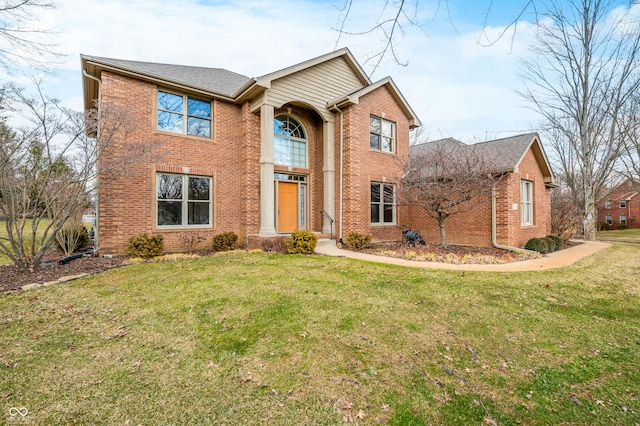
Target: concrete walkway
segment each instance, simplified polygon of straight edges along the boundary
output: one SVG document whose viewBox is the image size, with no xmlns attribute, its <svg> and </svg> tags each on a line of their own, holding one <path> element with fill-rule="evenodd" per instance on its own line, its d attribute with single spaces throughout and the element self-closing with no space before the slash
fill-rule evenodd
<svg viewBox="0 0 640 426">
<path fill-rule="evenodd" d="M 317 242 L 316 253 L 331 256 L 345 257 L 374 262 L 421 268 L 456 270 L 504 272 L 527 271 L 540 271 L 568 266 L 584 258 L 611 246 L 611 244 L 597 241 L 583 243 L 570 248 L 549 254 L 537 259 L 501 264 L 466 264 L 460 265 L 436 262 L 415 261 L 350 251 L 337 248 L 334 240 L 322 239 Z"/>
</svg>

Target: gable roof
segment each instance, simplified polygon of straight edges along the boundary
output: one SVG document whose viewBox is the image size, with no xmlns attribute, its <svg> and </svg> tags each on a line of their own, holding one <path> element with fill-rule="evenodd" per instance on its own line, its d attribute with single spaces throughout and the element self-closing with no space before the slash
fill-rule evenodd
<svg viewBox="0 0 640 426">
<path fill-rule="evenodd" d="M 411 129 L 422 125 L 419 119 L 409 104 L 404 97 L 391 77 L 386 77 L 376 82 L 369 84 L 363 88 L 334 100 L 327 103 L 327 107 L 330 108 L 333 106 L 342 107 L 359 103 L 359 98 L 383 86 L 387 86 L 393 97 L 405 114 L 409 119 L 409 125 Z"/>
<path fill-rule="evenodd" d="M 549 186 L 556 186 L 552 170 L 537 133 L 528 133 L 510 137 L 468 145 L 454 138 L 447 138 L 415 145 L 411 146 L 410 151 L 411 156 L 422 155 L 428 154 L 429 151 L 448 146 L 464 146 L 471 147 L 480 155 L 485 155 L 495 161 L 495 172 L 517 172 L 520 164 L 527 152 L 531 149 L 538 163 L 544 178 L 545 183 Z"/>
<path fill-rule="evenodd" d="M 240 102 L 254 98 L 271 87 L 272 82 L 337 58 L 344 60 L 356 80 L 362 84 L 362 88 L 340 97 L 336 102 L 328 102 L 327 108 L 342 104 L 347 105 L 358 103 L 358 99 L 371 91 L 386 85 L 394 98 L 408 118 L 412 128 L 422 125 L 415 113 L 390 77 L 385 78 L 375 83 L 371 81 L 348 48 L 343 48 L 253 79 L 221 68 L 212 68 L 165 64 L 108 58 L 86 55 L 81 55 L 81 65 L 84 75 L 83 82 L 85 110 L 94 108 L 93 101 L 99 97 L 99 81 L 101 72 L 105 70 L 156 83 L 162 86 L 197 94 L 219 98 L 232 102 Z"/>
</svg>

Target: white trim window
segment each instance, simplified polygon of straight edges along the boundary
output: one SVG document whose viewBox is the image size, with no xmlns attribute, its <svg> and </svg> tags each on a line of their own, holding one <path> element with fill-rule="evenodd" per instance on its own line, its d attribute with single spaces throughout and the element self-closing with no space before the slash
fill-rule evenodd
<svg viewBox="0 0 640 426">
<path fill-rule="evenodd" d="M 285 114 L 274 117 L 274 163 L 280 165 L 302 168 L 307 168 L 307 139 L 306 132 L 302 124 L 295 118 Z"/>
<path fill-rule="evenodd" d="M 621 226 L 626 226 L 627 224 L 627 219 L 626 214 L 621 214 L 620 217 L 620 222 L 619 222 Z"/>
<path fill-rule="evenodd" d="M 605 208 L 607 209 L 611 209 L 612 204 L 611 200 L 606 200 L 605 203 Z"/>
<path fill-rule="evenodd" d="M 183 227 L 204 228 L 211 228 L 212 206 L 212 177 L 160 173 L 156 174 L 157 228 L 179 228 Z"/>
<path fill-rule="evenodd" d="M 609 224 L 610 225 L 612 225 L 612 215 L 609 214 L 605 216 L 605 222 Z"/>
<path fill-rule="evenodd" d="M 626 208 L 627 206 L 627 200 L 620 200 L 619 205 L 620 208 Z"/>
<path fill-rule="evenodd" d="M 370 190 L 371 194 L 370 201 L 370 219 L 372 225 L 394 225 L 396 222 L 396 187 L 394 184 L 375 182 L 371 182 Z"/>
<path fill-rule="evenodd" d="M 163 131 L 207 138 L 211 138 L 211 132 L 212 124 L 211 116 L 212 109 L 211 102 L 194 98 L 184 95 L 180 95 L 159 90 L 157 98 L 157 129 Z"/>
<path fill-rule="evenodd" d="M 521 226 L 530 226 L 534 224 L 533 201 L 533 182 L 526 180 L 521 180 Z"/>
<path fill-rule="evenodd" d="M 377 150 L 393 153 L 395 152 L 396 127 L 395 123 L 372 115 L 370 118 L 370 148 Z"/>
</svg>

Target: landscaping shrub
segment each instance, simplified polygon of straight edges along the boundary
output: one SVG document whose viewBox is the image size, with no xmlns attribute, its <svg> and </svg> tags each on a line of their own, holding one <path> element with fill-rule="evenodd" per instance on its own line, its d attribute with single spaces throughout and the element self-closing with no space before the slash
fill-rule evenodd
<svg viewBox="0 0 640 426">
<path fill-rule="evenodd" d="M 57 248 L 63 252 L 67 256 L 71 255 L 74 252 L 83 249 L 88 246 L 90 239 L 87 229 L 80 223 L 75 225 L 69 226 L 65 225 L 56 235 L 55 241 Z"/>
<path fill-rule="evenodd" d="M 542 239 L 546 242 L 547 246 L 547 253 L 555 252 L 557 249 L 556 245 L 556 241 L 553 239 L 549 238 L 549 236 L 547 236 Z"/>
<path fill-rule="evenodd" d="M 140 234 L 129 239 L 128 255 L 132 257 L 149 258 L 161 255 L 163 251 L 163 235 L 148 236 L 147 234 Z"/>
<path fill-rule="evenodd" d="M 231 231 L 216 235 L 213 239 L 213 243 L 212 245 L 213 251 L 218 252 L 233 250 L 237 248 L 238 235 Z"/>
<path fill-rule="evenodd" d="M 293 254 L 299 253 L 300 254 L 312 254 L 314 253 L 317 241 L 317 236 L 313 232 L 309 231 L 294 231 L 289 239 L 285 241 L 287 252 Z"/>
<path fill-rule="evenodd" d="M 564 246 L 564 242 L 563 241 L 559 236 L 550 234 L 552 235 L 548 235 L 546 238 L 553 240 L 555 243 L 555 251 L 561 250 Z"/>
<path fill-rule="evenodd" d="M 610 230 L 611 226 L 612 225 L 607 222 L 605 221 L 606 222 L 602 222 L 601 226 L 601 230 L 606 231 Z"/>
<path fill-rule="evenodd" d="M 543 254 L 548 252 L 548 244 L 546 240 L 545 239 L 537 238 L 530 238 L 525 245 L 524 249 L 535 251 Z"/>
<path fill-rule="evenodd" d="M 355 232 L 350 232 L 347 237 L 347 247 L 351 250 L 357 250 L 369 248 L 371 245 L 371 236 L 369 235 L 362 234 Z"/>
<path fill-rule="evenodd" d="M 279 253 L 284 254 L 288 252 L 285 240 L 286 240 L 286 237 L 276 237 L 272 238 L 264 239 L 262 244 L 264 253 L 265 252 Z"/>
</svg>

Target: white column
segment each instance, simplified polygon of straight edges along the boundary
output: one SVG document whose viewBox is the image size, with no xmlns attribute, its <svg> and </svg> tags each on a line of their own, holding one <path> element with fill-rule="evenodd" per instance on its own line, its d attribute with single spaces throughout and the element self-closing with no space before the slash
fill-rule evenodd
<svg viewBox="0 0 640 426">
<path fill-rule="evenodd" d="M 260 185 L 260 227 L 259 236 L 264 237 L 276 236 L 275 223 L 275 202 L 274 179 L 274 134 L 273 130 L 274 122 L 274 107 L 270 105 L 262 105 L 260 109 L 261 129 Z"/>
<path fill-rule="evenodd" d="M 324 190 L 324 209 L 335 221 L 335 171 L 334 138 L 334 122 L 324 121 L 323 126 L 323 168 Z M 330 220 L 323 214 L 323 223 L 322 232 L 328 234 L 331 229 Z M 335 222 L 333 228 L 334 236 L 336 231 Z"/>
</svg>

